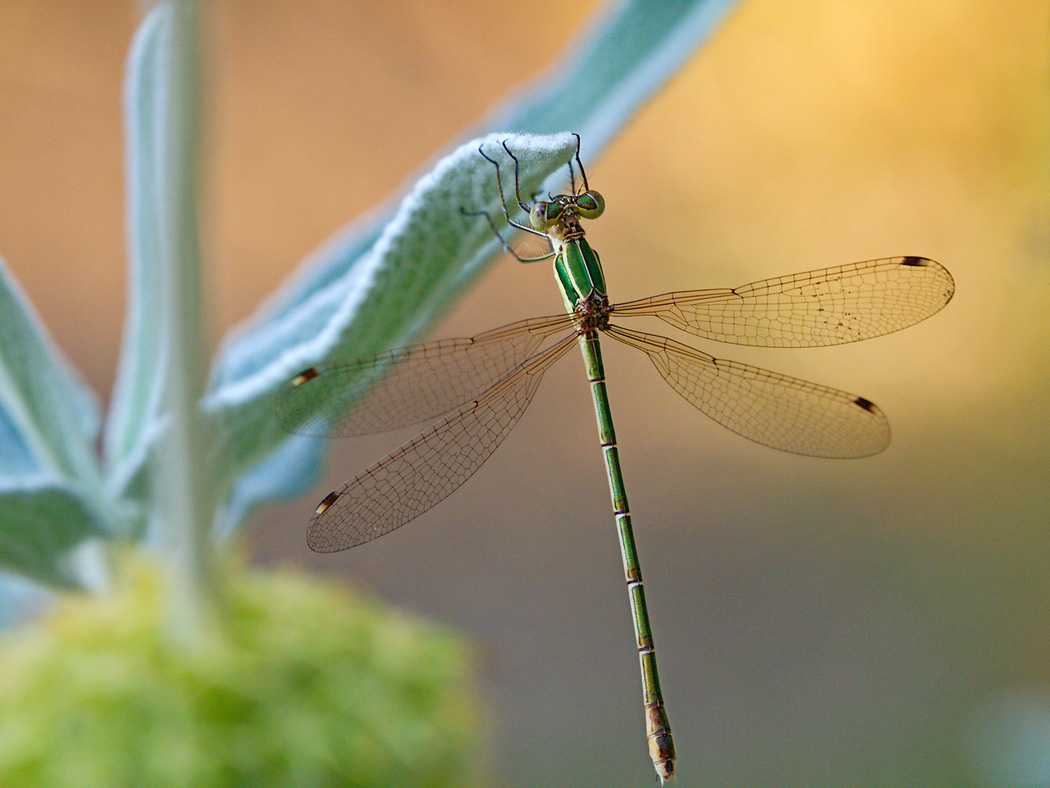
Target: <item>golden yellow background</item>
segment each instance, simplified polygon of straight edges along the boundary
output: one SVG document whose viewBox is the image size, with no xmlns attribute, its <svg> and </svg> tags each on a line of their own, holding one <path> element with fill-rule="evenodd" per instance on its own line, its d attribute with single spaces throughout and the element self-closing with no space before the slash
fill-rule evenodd
<svg viewBox="0 0 1050 788">
<path fill-rule="evenodd" d="M 887 411 L 895 437 L 885 454 L 863 461 L 822 461 L 778 454 L 721 430 L 685 405 L 641 358 L 610 348 L 606 363 L 669 710 L 679 749 L 680 785 L 876 786 L 997 785 L 1047 765 L 1050 695 L 1050 11 L 1048 2 L 757 0 L 740 4 L 712 39 L 587 170 L 609 207 L 591 230 L 615 302 L 670 290 L 738 285 L 754 279 L 881 256 L 925 255 L 943 262 L 957 278 L 957 296 L 943 313 L 902 333 L 858 345 L 816 350 L 703 349 L 866 395 Z M 549 373 L 531 411 L 476 479 L 436 510 L 378 543 L 334 557 L 310 555 L 303 534 L 308 512 L 324 493 L 397 444 L 398 435 L 341 444 L 316 495 L 260 513 L 243 539 L 260 561 L 290 560 L 373 587 L 385 598 L 466 628 L 480 643 L 493 732 L 485 745 L 492 785 L 646 785 L 654 780 L 643 743 L 639 685 L 616 542 L 586 388 L 574 357 Z M 592 3 L 238 1 L 214 5 L 206 236 L 214 335 L 241 319 L 323 238 L 398 188 L 500 97 L 550 64 L 597 7 Z M 125 269 L 120 80 L 137 9 L 114 1 L 0 2 L 0 250 L 57 340 L 103 398 L 112 386 L 123 310 Z M 434 329 L 433 335 L 463 335 L 560 308 L 548 270 L 503 259 Z M 1012 731 L 1036 735 L 1036 756 L 1009 759 Z"/>
</svg>

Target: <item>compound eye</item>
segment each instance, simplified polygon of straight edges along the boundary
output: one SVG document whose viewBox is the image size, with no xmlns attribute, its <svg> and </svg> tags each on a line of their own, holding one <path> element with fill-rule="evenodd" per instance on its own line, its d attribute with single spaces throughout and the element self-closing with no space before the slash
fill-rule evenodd
<svg viewBox="0 0 1050 788">
<path fill-rule="evenodd" d="M 541 231 L 545 231 L 549 228 L 548 211 L 548 204 L 545 200 L 534 203 L 530 211 L 530 223 L 534 229 Z"/>
<path fill-rule="evenodd" d="M 594 219 L 599 217 L 603 212 L 605 207 L 605 203 L 604 199 L 600 193 L 591 189 L 579 196 L 576 200 L 576 204 L 579 215 L 583 218 L 588 219 Z"/>
</svg>

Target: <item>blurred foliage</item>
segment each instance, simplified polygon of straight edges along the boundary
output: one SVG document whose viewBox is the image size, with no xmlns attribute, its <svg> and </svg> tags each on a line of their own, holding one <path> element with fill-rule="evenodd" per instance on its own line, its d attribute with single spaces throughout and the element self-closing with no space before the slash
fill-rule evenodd
<svg viewBox="0 0 1050 788">
<path fill-rule="evenodd" d="M 473 783 L 477 708 L 469 683 L 470 653 L 462 641 L 446 631 L 393 612 L 332 584 L 294 573 L 227 568 L 228 612 L 225 638 L 190 651 L 165 629 L 168 582 L 157 565 L 138 557 L 126 559 L 119 585 L 107 594 L 62 596 L 46 616 L 0 639 L 0 785 L 44 788 L 82 786 L 355 786 L 449 786 Z"/>
</svg>

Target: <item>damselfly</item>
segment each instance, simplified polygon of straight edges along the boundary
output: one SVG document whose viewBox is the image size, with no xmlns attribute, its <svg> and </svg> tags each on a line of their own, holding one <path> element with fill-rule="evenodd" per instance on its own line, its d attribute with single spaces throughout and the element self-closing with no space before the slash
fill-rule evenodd
<svg viewBox="0 0 1050 788">
<path fill-rule="evenodd" d="M 526 205 L 519 192 L 519 162 L 505 142 L 503 148 L 514 164 L 516 203 L 529 215 L 528 225 L 510 218 L 497 160 L 478 150 L 493 165 L 504 217 L 511 227 L 542 238 L 547 246 L 541 254 L 515 257 L 524 262 L 551 258 L 567 311 L 558 315 L 523 320 L 468 338 L 435 341 L 310 368 L 295 376 L 279 393 L 276 411 L 281 424 L 291 432 L 324 436 L 364 435 L 436 420 L 431 427 L 323 498 L 317 507 L 307 535 L 310 548 L 322 552 L 344 550 L 380 537 L 426 512 L 462 485 L 494 451 L 525 411 L 547 369 L 577 344 L 582 349 L 610 486 L 641 665 L 647 734 L 651 756 L 661 781 L 674 773 L 675 750 L 659 684 L 654 647 L 606 387 L 599 337 L 604 335 L 644 352 L 674 391 L 716 422 L 758 443 L 796 454 L 836 458 L 864 457 L 880 452 L 889 443 L 889 427 L 882 411 L 866 398 L 737 362 L 722 360 L 673 340 L 622 326 L 620 320 L 647 315 L 709 340 L 763 347 L 818 347 L 857 341 L 898 331 L 936 313 L 953 297 L 954 283 L 946 268 L 922 256 L 886 258 L 758 281 L 737 288 L 682 291 L 611 305 L 599 257 L 586 240 L 581 221 L 598 218 L 604 210 L 603 196 L 590 188 L 580 159 L 578 135 L 574 166 L 569 162 L 570 192 Z M 492 217 L 482 213 L 500 240 L 504 241 Z"/>
</svg>

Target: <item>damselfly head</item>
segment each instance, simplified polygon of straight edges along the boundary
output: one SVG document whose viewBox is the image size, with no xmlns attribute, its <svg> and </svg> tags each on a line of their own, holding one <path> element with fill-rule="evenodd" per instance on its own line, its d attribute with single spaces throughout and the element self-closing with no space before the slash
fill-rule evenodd
<svg viewBox="0 0 1050 788">
<path fill-rule="evenodd" d="M 545 232 L 559 223 L 575 217 L 586 219 L 596 219 L 603 213 L 605 206 L 604 198 L 598 191 L 589 190 L 577 195 L 556 195 L 548 201 L 537 201 L 530 210 L 530 224 L 536 231 Z"/>
</svg>

